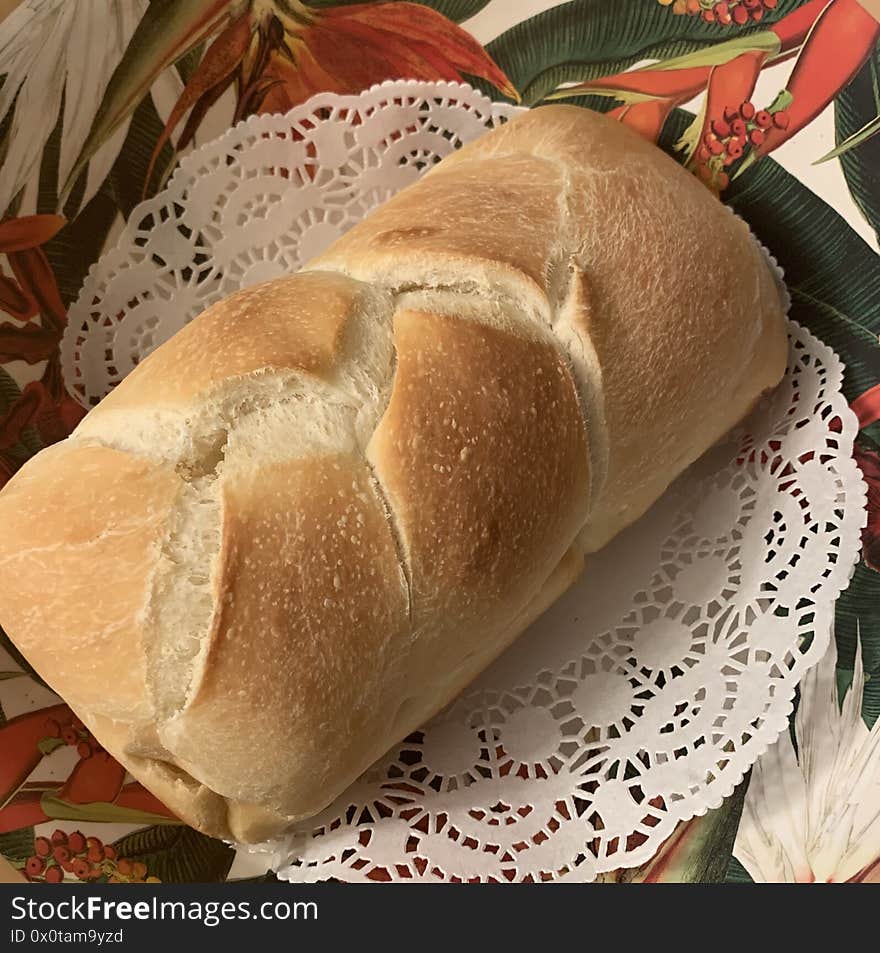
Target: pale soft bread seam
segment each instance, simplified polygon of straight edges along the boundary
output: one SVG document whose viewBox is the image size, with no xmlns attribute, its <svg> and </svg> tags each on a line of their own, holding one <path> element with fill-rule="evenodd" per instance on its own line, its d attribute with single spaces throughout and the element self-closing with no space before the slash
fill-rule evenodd
<svg viewBox="0 0 880 953">
<path fill-rule="evenodd" d="M 247 419 L 268 409 L 280 409 L 286 404 L 304 405 L 302 390 L 321 388 L 321 406 L 334 405 L 351 409 L 353 420 L 364 407 L 339 398 L 348 395 L 331 384 L 322 386 L 313 379 L 288 371 L 273 373 L 262 369 L 222 384 L 202 396 L 196 415 L 217 402 L 221 393 L 226 392 L 221 402 L 226 405 L 217 430 L 220 440 L 205 447 L 204 457 L 184 458 L 160 451 L 152 444 L 144 451 L 134 449 L 126 442 L 91 433 L 86 436 L 75 435 L 70 439 L 74 442 L 97 444 L 135 455 L 141 455 L 175 467 L 184 487 L 168 520 L 168 530 L 161 546 L 164 557 L 173 545 L 173 537 L 181 521 L 185 521 L 193 500 L 189 491 L 198 481 L 207 481 L 208 487 L 215 488 L 221 479 L 227 445 L 235 432 L 246 426 Z M 149 623 L 156 603 L 168 604 L 169 600 L 159 600 L 157 596 L 168 578 L 178 581 L 192 571 L 200 571 L 204 564 L 197 558 L 193 564 L 177 562 L 170 567 L 160 562 L 151 581 L 151 596 L 144 610 L 148 645 L 143 646 L 148 658 L 155 654 L 148 650 L 160 641 L 155 637 L 164 627 Z M 411 616 L 412 597 L 410 571 L 403 555 L 403 546 L 394 516 L 382 486 L 365 455 L 369 437 L 358 439 L 357 429 L 353 424 L 351 436 L 361 459 L 369 469 L 400 560 L 400 572 L 405 582 L 408 612 Z M 189 678 L 182 704 L 173 711 L 155 711 L 160 723 L 183 708 L 192 688 L 192 676 L 207 645 L 212 623 L 217 610 L 216 600 L 212 600 L 210 614 L 188 630 L 197 636 L 198 645 L 189 657 Z M 215 537 L 218 542 L 216 552 L 199 554 L 210 561 L 209 586 L 215 593 L 219 563 L 220 532 L 222 525 L 222 503 L 217 499 Z M 370 436 L 384 414 L 393 385 L 394 362 L 391 363 L 388 381 L 373 382 L 379 395 Z M 293 392 L 283 397 L 264 392 L 262 400 L 255 398 L 249 389 L 258 378 L 267 383 L 280 384 Z M 166 677 L 166 665 L 148 666 L 151 702 L 157 706 L 156 686 Z"/>
<path fill-rule="evenodd" d="M 168 530 L 161 544 L 161 555 L 151 581 L 150 594 L 145 610 L 144 643 L 147 692 L 154 707 L 157 726 L 184 706 L 191 686 L 193 670 L 204 647 L 216 609 L 214 593 L 217 577 L 222 526 L 222 505 L 218 491 L 219 467 L 211 474 L 187 480 L 168 521 Z M 195 583 L 196 575 L 204 578 L 201 586 Z M 194 538 L 187 532 L 193 528 L 197 530 Z M 214 550 L 207 548 L 212 540 L 215 545 Z M 179 617 L 182 606 L 185 618 Z"/>
<path fill-rule="evenodd" d="M 569 280 L 564 294 L 554 303 L 556 307 L 552 329 L 573 368 L 583 415 L 588 427 L 591 464 L 590 510 L 604 489 L 608 472 L 610 453 L 610 437 L 604 410 L 604 383 L 602 369 L 591 336 L 582 334 L 569 319 L 570 311 L 578 305 L 578 295 L 586 288 L 586 295 L 591 295 L 588 279 L 588 270 L 581 259 L 587 239 L 582 239 L 568 255 L 561 267 L 567 271 Z M 572 209 L 572 178 L 570 169 L 551 155 L 541 156 L 559 169 L 563 181 L 561 217 L 566 238 L 573 234 L 573 224 L 576 219 Z M 593 171 L 595 175 L 611 175 L 616 173 Z"/>
<path fill-rule="evenodd" d="M 404 280 L 399 283 L 389 283 L 385 277 L 371 279 L 384 288 L 396 302 L 403 302 L 434 294 L 461 298 L 455 317 L 463 317 L 471 304 L 468 297 L 476 297 L 477 304 L 488 301 L 512 319 L 511 324 L 516 326 L 524 333 L 551 345 L 564 364 L 577 398 L 583 424 L 589 437 L 587 444 L 590 486 L 588 493 L 589 500 L 594 499 L 599 489 L 595 483 L 594 471 L 604 474 L 607 469 L 607 460 L 597 461 L 593 443 L 594 431 L 602 435 L 596 442 L 599 448 L 607 447 L 607 430 L 603 420 L 591 411 L 595 404 L 588 387 L 594 382 L 595 374 L 587 370 L 585 362 L 574 355 L 556 330 L 561 316 L 559 303 L 551 296 L 545 296 L 546 308 L 528 307 L 524 301 L 498 280 L 493 280 L 489 273 L 493 270 L 487 268 L 483 283 L 476 279 L 461 281 L 418 282 Z M 325 268 L 354 280 L 363 281 L 354 271 L 340 264 Z M 561 273 L 569 271 L 564 254 L 560 253 L 553 267 Z M 565 296 L 561 296 L 563 306 L 569 301 L 575 285 L 574 275 L 570 275 Z M 499 327 L 473 312 L 472 317 L 479 322 Z M 576 334 L 577 341 L 584 340 Z"/>
</svg>

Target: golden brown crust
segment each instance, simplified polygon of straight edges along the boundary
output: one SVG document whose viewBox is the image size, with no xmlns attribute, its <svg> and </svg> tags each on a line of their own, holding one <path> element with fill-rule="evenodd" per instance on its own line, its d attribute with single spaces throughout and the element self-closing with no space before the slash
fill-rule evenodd
<svg viewBox="0 0 880 953">
<path fill-rule="evenodd" d="M 461 162 L 446 176 L 442 162 L 431 175 L 395 196 L 354 227 L 313 263 L 316 267 L 337 268 L 361 280 L 387 281 L 398 287 L 424 282 L 426 275 L 435 284 L 465 284 L 479 278 L 483 269 L 489 275 L 517 283 L 525 294 L 532 294 L 538 303 L 549 293 L 554 255 L 560 243 L 560 198 L 565 184 L 558 166 L 534 155 L 520 155 Z"/>
<path fill-rule="evenodd" d="M 590 223 L 573 266 L 574 286 L 566 316 L 575 332 L 589 340 L 600 369 L 608 458 L 583 540 L 587 550 L 597 549 L 640 516 L 678 474 L 744 417 L 753 397 L 778 382 L 787 351 L 778 298 L 774 290 L 757 286 L 771 276 L 744 222 L 721 209 L 707 189 L 683 190 L 663 166 L 624 167 L 607 176 L 579 177 L 572 188 L 581 221 Z M 615 226 L 600 230 L 597 209 Z M 711 240 L 707 242 L 706 221 L 711 221 Z"/>
<path fill-rule="evenodd" d="M 243 289 L 211 307 L 146 358 L 125 380 L 125 385 L 112 392 L 90 416 L 97 420 L 107 412 L 150 407 L 185 406 L 202 394 L 215 389 L 226 380 L 243 377 L 257 371 L 292 370 L 325 377 L 339 361 L 346 325 L 362 290 L 358 283 L 336 273 L 316 271 L 279 279 Z"/>
<path fill-rule="evenodd" d="M 783 314 L 773 278 L 746 229 L 675 163 L 618 123 L 573 107 L 544 107 L 464 148 L 347 234 L 304 273 L 246 291 L 214 306 L 141 365 L 64 443 L 40 454 L 0 493 L 0 560 L 13 584 L 0 592 L 0 622 L 48 681 L 67 698 L 105 746 L 184 820 L 218 837 L 256 842 L 319 810 L 376 757 L 449 701 L 575 579 L 584 557 L 638 516 L 691 461 L 724 434 L 783 373 L 787 349 Z"/>
<path fill-rule="evenodd" d="M 221 796 L 178 766 L 151 758 L 137 757 L 125 754 L 129 733 L 127 725 L 85 711 L 82 716 L 85 723 L 142 783 L 188 824 L 212 836 L 244 843 L 261 843 L 281 835 L 291 822 L 289 816 L 267 806 Z M 576 581 L 583 569 L 583 556 L 577 548 L 571 548 L 566 552 L 541 589 L 512 621 L 497 640 L 506 645 L 539 616 Z M 471 679 L 469 672 L 459 670 L 449 684 L 448 691 L 453 698 Z M 497 656 L 497 646 L 475 645 L 475 653 L 483 667 Z M 435 697 L 425 715 L 425 720 L 437 713 L 445 705 Z"/>
<path fill-rule="evenodd" d="M 553 344 L 455 316 L 403 310 L 393 318 L 397 368 L 390 404 L 366 451 L 384 488 L 409 559 L 415 630 L 491 629 L 509 619 L 536 592 L 566 548 L 563 542 L 572 526 L 580 526 L 585 518 L 589 476 L 586 437 L 573 382 L 558 349 Z M 460 656 L 470 649 L 449 638 L 449 647 Z"/>
<path fill-rule="evenodd" d="M 5 580 L 2 600 L 2 623 L 39 674 L 76 707 L 138 722 L 151 718 L 151 707 L 145 688 L 145 661 L 142 640 L 143 614 L 167 519 L 182 486 L 173 469 L 158 467 L 147 459 L 99 446 L 60 444 L 41 452 L 7 484 L 0 496 L 0 560 Z"/>
<path fill-rule="evenodd" d="M 285 815 L 311 814 L 324 807 L 341 771 L 350 782 L 385 750 L 384 733 L 395 712 L 388 710 L 406 661 L 396 646 L 407 630 L 407 594 L 393 539 L 367 466 L 356 458 L 329 456 L 256 466 L 230 477 L 224 484 L 225 523 L 221 558 L 219 603 L 204 660 L 184 710 L 161 728 L 160 737 L 177 762 L 211 789 L 239 800 L 258 801 Z"/>
<path fill-rule="evenodd" d="M 500 157 L 512 155 L 534 155 L 553 162 L 568 173 L 583 171 L 600 176 L 616 172 L 627 165 L 636 166 L 644 162 L 686 182 L 686 189 L 691 192 L 697 183 L 673 160 L 658 150 L 655 146 L 623 124 L 611 121 L 597 113 L 572 106 L 551 104 L 542 106 L 523 114 L 444 159 L 426 178 L 451 172 L 460 165 L 479 157 Z"/>
</svg>

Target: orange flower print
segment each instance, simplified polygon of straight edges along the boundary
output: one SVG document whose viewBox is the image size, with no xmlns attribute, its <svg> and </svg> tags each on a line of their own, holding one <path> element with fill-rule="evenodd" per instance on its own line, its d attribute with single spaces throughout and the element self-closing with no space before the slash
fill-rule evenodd
<svg viewBox="0 0 880 953">
<path fill-rule="evenodd" d="M 386 79 L 411 79 L 429 81 L 461 81 L 466 74 L 485 79 L 510 98 L 520 99 L 512 83 L 484 49 L 470 34 L 435 10 L 411 2 L 359 3 L 320 10 L 298 0 L 274 3 L 269 0 L 254 0 L 243 11 L 240 4 L 229 11 L 233 18 L 211 44 L 174 107 L 153 152 L 153 162 L 187 111 L 191 111 L 177 142 L 178 151 L 188 145 L 209 108 L 234 83 L 237 95 L 235 122 L 253 113 L 284 113 L 319 92 L 356 93 Z M 151 180 L 152 164 L 145 185 Z"/>
</svg>

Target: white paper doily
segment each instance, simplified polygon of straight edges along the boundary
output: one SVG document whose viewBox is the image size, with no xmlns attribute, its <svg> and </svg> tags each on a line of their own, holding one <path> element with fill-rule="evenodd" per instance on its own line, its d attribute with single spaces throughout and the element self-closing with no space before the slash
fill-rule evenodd
<svg viewBox="0 0 880 953">
<path fill-rule="evenodd" d="M 390 753 L 326 811 L 277 847 L 272 864 L 289 880 L 591 880 L 599 873 L 646 862 L 679 822 L 718 805 L 786 725 L 796 683 L 829 645 L 834 601 L 849 580 L 859 549 L 865 491 L 851 452 L 857 425 L 841 392 L 842 364 L 830 349 L 792 321 L 789 372 L 783 384 L 738 433 L 700 459 L 641 521 L 592 559 L 582 579 L 443 714 Z M 117 247 L 94 266 L 71 313 L 61 355 L 67 383 L 88 406 L 95 403 L 148 352 L 212 302 L 244 285 L 293 272 L 369 211 L 461 143 L 474 138 L 515 112 L 457 84 L 386 83 L 358 96 L 319 95 L 286 116 L 255 116 L 184 159 L 165 192 L 135 209 Z"/>
</svg>

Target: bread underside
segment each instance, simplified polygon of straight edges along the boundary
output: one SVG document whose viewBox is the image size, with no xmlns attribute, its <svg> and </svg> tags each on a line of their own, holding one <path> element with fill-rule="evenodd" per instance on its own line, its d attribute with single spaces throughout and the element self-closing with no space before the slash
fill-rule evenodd
<svg viewBox="0 0 880 953">
<path fill-rule="evenodd" d="M 0 493 L 0 558 L 9 584 L 0 595 L 0 621 L 21 650 L 111 752 L 188 823 L 227 840 L 262 841 L 323 808 L 385 751 L 449 702 L 578 576 L 585 556 L 639 517 L 681 471 L 731 428 L 784 373 L 787 345 L 778 286 L 748 228 L 671 160 L 615 122 L 574 107 L 545 107 L 523 116 L 457 152 L 363 221 L 299 274 L 243 290 L 211 308 L 140 364 L 67 440 L 36 455 Z"/>
</svg>

